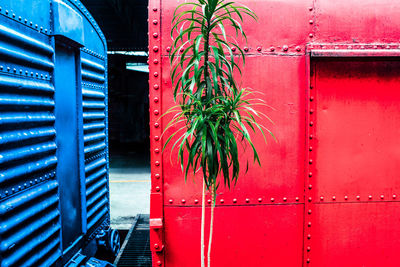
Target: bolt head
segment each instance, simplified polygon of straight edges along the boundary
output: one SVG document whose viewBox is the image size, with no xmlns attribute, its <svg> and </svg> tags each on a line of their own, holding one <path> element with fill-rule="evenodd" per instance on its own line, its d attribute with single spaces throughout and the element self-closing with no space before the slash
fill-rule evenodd
<svg viewBox="0 0 400 267">
<path fill-rule="evenodd" d="M 159 102 L 159 98 L 157 97 L 155 97 L 154 100 L 155 103 L 158 103 Z"/>
<path fill-rule="evenodd" d="M 160 174 L 155 174 L 155 178 L 158 179 L 160 178 Z"/>
<path fill-rule="evenodd" d="M 169 199 L 169 203 L 172 204 L 173 202 L 173 200 L 171 199 Z"/>
<path fill-rule="evenodd" d="M 360 200 L 360 196 L 356 195 L 358 196 L 356 196 L 357 200 Z"/>
<path fill-rule="evenodd" d="M 394 200 L 396 197 L 396 195 L 394 193 L 392 197 L 393 197 Z"/>
<path fill-rule="evenodd" d="M 156 84 L 152 87 L 156 90 L 160 89 L 159 88 L 159 85 L 157 84 Z"/>
<path fill-rule="evenodd" d="M 270 51 L 273 52 L 275 51 L 275 48 L 274 47 L 270 47 Z"/>
<path fill-rule="evenodd" d="M 159 123 L 157 122 L 154 124 L 155 128 L 158 128 L 159 127 Z"/>
<path fill-rule="evenodd" d="M 298 201 L 299 201 L 299 197 L 296 197 L 295 200 Z"/>
<path fill-rule="evenodd" d="M 309 20 L 309 24 L 313 24 L 313 20 Z"/>
<path fill-rule="evenodd" d="M 210 199 L 207 201 L 209 205 L 210 203 L 211 205 L 211 200 Z"/>
<path fill-rule="evenodd" d="M 384 195 L 381 195 L 380 198 L 383 199 L 384 199 Z"/>
<path fill-rule="evenodd" d="M 220 203 L 224 203 L 224 199 L 222 199 L 221 198 Z"/>
<path fill-rule="evenodd" d="M 345 196 L 344 199 L 347 200 L 348 200 L 348 196 Z"/>
<path fill-rule="evenodd" d="M 258 202 L 262 202 L 262 198 L 258 198 Z"/>
<path fill-rule="evenodd" d="M 288 51 L 288 47 L 289 46 L 285 45 L 282 47 L 283 51 L 286 51 L 284 52 Z"/>
<path fill-rule="evenodd" d="M 309 36 L 311 38 L 313 38 L 314 37 L 312 33 L 310 33 Z"/>
<path fill-rule="evenodd" d="M 301 51 L 301 47 L 299 46 L 297 46 L 296 49 L 297 52 L 300 52 Z"/>
<path fill-rule="evenodd" d="M 286 196 L 285 198 L 284 196 L 283 201 L 285 201 L 286 203 L 287 199 Z"/>
<path fill-rule="evenodd" d="M 159 111 L 158 110 L 154 110 L 154 114 L 157 115 L 159 115 Z"/>
<path fill-rule="evenodd" d="M 196 204 L 198 204 L 199 200 L 197 199 L 195 199 L 194 202 Z"/>
<path fill-rule="evenodd" d="M 233 203 L 236 203 L 237 201 L 237 199 L 235 197 L 233 200 Z"/>
<path fill-rule="evenodd" d="M 158 37 L 158 33 L 153 33 L 153 37 L 156 38 Z"/>
<path fill-rule="evenodd" d="M 250 201 L 250 199 L 246 198 L 245 202 L 246 201 L 248 204 Z"/>
<path fill-rule="evenodd" d="M 260 52 L 262 51 L 262 48 L 261 47 L 257 47 L 257 51 Z"/>
<path fill-rule="evenodd" d="M 154 139 L 156 141 L 158 141 L 160 139 L 159 136 L 155 136 Z"/>
<path fill-rule="evenodd" d="M 155 164 L 156 166 L 160 166 L 160 162 L 158 161 L 156 161 Z"/>
<path fill-rule="evenodd" d="M 159 63 L 158 59 L 154 59 L 153 62 L 154 64 L 158 64 Z"/>
<path fill-rule="evenodd" d="M 236 51 L 236 47 L 231 47 L 231 49 L 234 53 Z"/>
<path fill-rule="evenodd" d="M 333 195 L 332 200 L 336 200 L 336 197 L 334 196 Z"/>
<path fill-rule="evenodd" d="M 185 201 L 187 200 L 183 199 L 181 201 L 183 204 L 187 202 Z"/>
<path fill-rule="evenodd" d="M 154 152 L 158 154 L 160 151 L 159 147 L 158 149 L 157 147 L 154 151 L 156 151 Z"/>
<path fill-rule="evenodd" d="M 153 24 L 156 25 L 158 24 L 158 21 L 157 20 L 153 20 Z"/>
<path fill-rule="evenodd" d="M 371 199 L 372 199 L 372 195 L 369 195 L 368 198 Z"/>
<path fill-rule="evenodd" d="M 311 239 L 311 234 L 308 234 L 307 237 L 309 239 Z"/>
<path fill-rule="evenodd" d="M 323 195 L 322 197 L 321 195 L 320 200 L 323 201 L 324 199 Z"/>
<path fill-rule="evenodd" d="M 154 189 L 158 192 L 160 191 L 160 187 L 158 186 Z"/>
</svg>

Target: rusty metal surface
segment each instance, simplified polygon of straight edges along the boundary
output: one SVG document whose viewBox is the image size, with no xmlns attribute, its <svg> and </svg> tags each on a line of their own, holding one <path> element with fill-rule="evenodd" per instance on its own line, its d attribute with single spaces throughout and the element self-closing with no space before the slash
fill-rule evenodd
<svg viewBox="0 0 400 267">
<path fill-rule="evenodd" d="M 256 11 L 260 19 L 258 24 L 248 20 L 243 27 L 248 35 L 248 45 L 239 39 L 239 45 L 246 51 L 247 61 L 242 85 L 263 92 L 262 98 L 276 110 L 264 110 L 276 124 L 267 126 L 277 135 L 278 143 L 271 141 L 264 147 L 261 136 L 256 136 L 256 144 L 260 149 L 263 167 L 252 166 L 247 174 L 242 176 L 232 193 L 220 188 L 217 199 L 215 240 L 213 262 L 217 266 L 396 266 L 399 234 L 396 225 L 398 218 L 396 212 L 400 184 L 398 180 L 400 154 L 397 143 L 400 121 L 398 103 L 400 95 L 396 90 L 399 83 L 399 30 L 398 1 L 312 1 L 308 0 L 256 1 L 240 1 Z M 161 153 L 160 131 L 170 118 L 158 119 L 173 103 L 169 74 L 168 49 L 171 42 L 169 31 L 173 11 L 179 1 L 152 0 L 149 5 L 150 75 L 152 175 L 151 219 L 155 220 L 150 230 L 154 266 L 197 266 L 200 248 L 200 179 L 194 184 L 190 179 L 185 183 L 175 154 Z"/>
</svg>

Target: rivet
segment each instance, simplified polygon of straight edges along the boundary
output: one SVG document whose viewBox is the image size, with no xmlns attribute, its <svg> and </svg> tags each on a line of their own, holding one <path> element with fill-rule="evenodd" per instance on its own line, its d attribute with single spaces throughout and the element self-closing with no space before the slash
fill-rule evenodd
<svg viewBox="0 0 400 267">
<path fill-rule="evenodd" d="M 271 202 L 274 202 L 276 200 L 273 198 L 271 198 Z"/>
<path fill-rule="evenodd" d="M 211 200 L 210 199 L 206 202 L 209 204 L 211 204 Z"/>
<path fill-rule="evenodd" d="M 258 202 L 262 202 L 262 198 L 258 198 Z"/>
<path fill-rule="evenodd" d="M 169 199 L 169 203 L 172 204 L 173 202 L 173 200 L 171 199 Z"/>
<path fill-rule="evenodd" d="M 154 124 L 155 128 L 158 128 L 159 127 L 159 123 L 157 122 Z"/>
<path fill-rule="evenodd" d="M 38 24 L 35 24 L 35 28 L 38 28 Z"/>
<path fill-rule="evenodd" d="M 10 71 L 10 67 L 7 67 L 7 71 Z M 33 73 L 32 72 L 32 74 L 33 74 Z"/>
<path fill-rule="evenodd" d="M 157 115 L 159 114 L 159 111 L 158 110 L 154 110 L 154 114 Z"/>
<path fill-rule="evenodd" d="M 309 35 L 310 38 L 313 38 L 313 34 L 311 32 Z"/>
<path fill-rule="evenodd" d="M 308 201 L 311 202 L 312 201 L 312 197 L 309 197 Z"/>
<path fill-rule="evenodd" d="M 379 48 L 375 45 L 372 47 L 375 49 Z"/>
<path fill-rule="evenodd" d="M 194 202 L 196 204 L 198 204 L 199 200 L 197 199 L 195 199 Z"/>
<path fill-rule="evenodd" d="M 395 193 L 392 197 L 393 197 L 394 200 L 396 197 Z"/>
<path fill-rule="evenodd" d="M 249 51 L 249 48 L 248 47 L 244 47 L 244 51 L 247 52 Z"/>
<path fill-rule="evenodd" d="M 365 49 L 365 47 L 364 46 L 360 46 L 360 49 Z"/>
<path fill-rule="evenodd" d="M 285 45 L 281 48 L 283 48 L 283 52 L 284 50 L 285 52 L 289 50 L 287 49 L 289 49 L 287 45 Z"/>
<path fill-rule="evenodd" d="M 157 261 L 157 265 L 160 266 L 162 266 L 162 262 L 161 261 Z"/>
<path fill-rule="evenodd" d="M 312 177 L 312 172 L 309 172 L 309 177 Z"/>
<path fill-rule="evenodd" d="M 157 244 L 158 243 L 154 244 L 154 248 L 156 249 L 159 249 L 159 245 Z"/>
<path fill-rule="evenodd" d="M 322 197 L 321 195 L 320 200 L 323 201 L 324 199 L 323 195 Z"/>
<path fill-rule="evenodd" d="M 153 76 L 154 74 L 154 77 L 158 77 L 158 72 L 154 72 Z"/>
<path fill-rule="evenodd" d="M 270 47 L 270 51 L 272 52 L 276 50 L 275 49 L 274 47 Z"/>
<path fill-rule="evenodd" d="M 182 53 L 183 51 L 184 53 L 184 48 L 182 46 L 179 51 Z"/>
<path fill-rule="evenodd" d="M 308 214 L 311 214 L 312 212 L 312 210 L 308 210 Z"/>
<path fill-rule="evenodd" d="M 17 71 L 17 69 L 15 68 L 13 68 L 13 72 L 16 73 Z M 38 76 L 38 74 L 35 75 Z"/>
<path fill-rule="evenodd" d="M 309 239 L 311 239 L 311 234 L 308 234 L 307 237 Z"/>
<path fill-rule="evenodd" d="M 368 195 L 370 196 L 367 198 L 372 199 L 372 195 Z"/>
<path fill-rule="evenodd" d="M 336 197 L 334 196 L 332 196 L 332 200 L 336 200 Z"/>
<path fill-rule="evenodd" d="M 246 203 L 248 203 L 250 202 L 250 199 L 246 198 L 245 202 L 246 200 Z"/>
<path fill-rule="evenodd" d="M 310 12 L 311 11 L 313 10 L 313 7 L 310 7 L 308 8 Z"/>
<path fill-rule="evenodd" d="M 315 124 L 311 121 L 309 124 L 311 127 Z M 311 151 L 311 150 L 310 149 L 310 151 Z"/>
<path fill-rule="evenodd" d="M 155 97 L 153 101 L 156 103 L 158 103 L 159 102 L 159 98 L 157 97 Z"/>
<path fill-rule="evenodd" d="M 20 16 L 17 18 L 20 20 L 22 20 L 22 17 Z"/>
<path fill-rule="evenodd" d="M 158 174 L 155 174 L 155 178 L 158 179 L 160 178 L 160 174 L 156 173 Z"/>
<path fill-rule="evenodd" d="M 158 141 L 159 140 L 159 136 L 155 136 L 154 139 L 154 140 Z"/>
<path fill-rule="evenodd" d="M 224 203 L 224 199 L 222 199 L 221 198 L 220 203 Z"/>
<path fill-rule="evenodd" d="M 167 47 L 166 50 L 168 53 L 170 51 L 170 47 Z"/>
<path fill-rule="evenodd" d="M 345 196 L 344 199 L 347 200 L 348 200 L 348 196 Z"/>
<path fill-rule="evenodd" d="M 152 87 L 156 90 L 160 89 L 159 88 L 159 85 L 157 84 L 156 84 Z"/>
<path fill-rule="evenodd" d="M 313 24 L 313 20 L 309 20 L 309 24 Z"/>
<path fill-rule="evenodd" d="M 360 196 L 356 195 L 358 196 L 356 196 L 357 200 L 360 200 Z"/>
<path fill-rule="evenodd" d="M 158 186 L 154 189 L 158 192 L 160 191 L 160 187 Z"/>
<path fill-rule="evenodd" d="M 184 203 L 187 201 L 184 199 L 182 199 L 181 202 Z"/>
<path fill-rule="evenodd" d="M 380 198 L 383 199 L 384 199 L 384 195 L 381 195 Z"/>
<path fill-rule="evenodd" d="M 153 9 L 154 13 L 155 12 L 158 10 L 155 6 Z"/>
<path fill-rule="evenodd" d="M 9 12 L 9 11 L 7 9 L 5 12 L 7 16 Z"/>
<path fill-rule="evenodd" d="M 308 227 L 311 227 L 312 223 L 310 222 L 308 222 Z"/>
<path fill-rule="evenodd" d="M 296 201 L 299 201 L 299 197 L 296 197 Z"/>
<path fill-rule="evenodd" d="M 15 13 L 13 13 L 12 16 L 14 19 L 16 17 Z"/>
<path fill-rule="evenodd" d="M 310 145 L 309 150 L 310 151 L 314 150 L 313 149 Z"/>
<path fill-rule="evenodd" d="M 297 52 L 300 52 L 301 51 L 301 47 L 299 46 L 298 46 L 295 48 Z"/>
<path fill-rule="evenodd" d="M 313 162 L 313 160 L 311 158 L 309 161 L 309 164 L 312 164 Z"/>
<path fill-rule="evenodd" d="M 257 51 L 260 52 L 262 51 L 262 48 L 261 47 L 257 47 Z"/>
<path fill-rule="evenodd" d="M 307 251 L 310 251 L 311 249 L 312 248 L 308 246 L 307 249 Z"/>
<path fill-rule="evenodd" d="M 234 53 L 236 51 L 236 47 L 231 47 L 231 49 Z"/>
<path fill-rule="evenodd" d="M 346 48 L 351 49 L 352 49 L 352 46 L 350 45 Z"/>
<path fill-rule="evenodd" d="M 308 263 L 310 263 L 310 259 L 308 257 L 307 262 Z"/>
<path fill-rule="evenodd" d="M 154 52 L 158 52 L 159 48 L 158 50 L 158 46 L 154 46 L 153 49 Z"/>
<path fill-rule="evenodd" d="M 313 139 L 313 135 L 311 135 L 310 134 L 309 139 Z"/>
<path fill-rule="evenodd" d="M 309 100 L 312 101 L 314 100 L 314 97 L 312 95 Z"/>
<path fill-rule="evenodd" d="M 339 46 L 338 46 L 333 47 L 337 50 L 338 48 L 339 50 Z"/>
<path fill-rule="evenodd" d="M 314 113 L 314 110 L 312 109 L 310 109 L 309 113 L 312 114 Z"/>
<path fill-rule="evenodd" d="M 153 24 L 156 25 L 158 24 L 158 21 L 157 20 L 153 20 Z"/>
<path fill-rule="evenodd" d="M 312 185 L 311 184 L 307 187 L 310 189 L 312 189 Z"/>
<path fill-rule="evenodd" d="M 233 200 L 233 203 L 236 203 L 237 201 L 237 199 L 235 197 Z"/>
<path fill-rule="evenodd" d="M 0 70 L 3 70 L 3 66 L 0 66 Z"/>
<path fill-rule="evenodd" d="M 287 200 L 286 196 L 285 198 L 284 196 L 283 201 L 286 202 Z"/>
</svg>

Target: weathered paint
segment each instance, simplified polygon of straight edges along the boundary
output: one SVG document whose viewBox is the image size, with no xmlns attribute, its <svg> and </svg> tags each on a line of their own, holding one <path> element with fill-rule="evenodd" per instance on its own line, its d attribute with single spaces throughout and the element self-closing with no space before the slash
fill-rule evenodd
<svg viewBox="0 0 400 267">
<path fill-rule="evenodd" d="M 257 12 L 259 22 L 246 20 L 243 27 L 248 37 L 248 43 L 238 39 L 240 47 L 246 50 L 246 65 L 243 75 L 243 86 L 262 92 L 264 100 L 275 109 L 261 109 L 274 120 L 274 125 L 266 124 L 278 138 L 277 142 L 270 140 L 266 146 L 260 135 L 255 136 L 263 167 L 251 166 L 248 174 L 243 174 L 234 190 L 230 191 L 220 188 L 218 192 L 212 256 L 212 265 L 220 266 L 396 266 L 399 260 L 398 252 L 400 233 L 396 226 L 400 184 L 398 180 L 400 154 L 398 146 L 399 112 L 399 40 L 400 20 L 398 16 L 400 1 L 363 1 L 353 0 L 339 1 L 287 0 L 275 1 L 239 1 Z M 200 266 L 201 176 L 195 184 L 190 177 L 186 184 L 176 159 L 176 151 L 170 156 L 169 151 L 162 153 L 163 141 L 159 138 L 170 117 L 158 118 L 173 105 L 168 54 L 171 45 L 170 30 L 173 11 L 181 1 L 150 0 L 149 5 L 149 33 L 151 161 L 152 175 L 151 216 L 151 244 L 154 266 Z M 164 135 L 168 136 L 176 129 L 172 129 Z"/>
</svg>

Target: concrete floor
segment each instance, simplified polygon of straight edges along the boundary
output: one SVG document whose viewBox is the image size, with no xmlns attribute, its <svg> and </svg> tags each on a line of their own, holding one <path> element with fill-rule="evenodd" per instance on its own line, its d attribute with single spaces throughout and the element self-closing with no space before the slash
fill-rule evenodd
<svg viewBox="0 0 400 267">
<path fill-rule="evenodd" d="M 110 153 L 110 170 L 109 174 L 110 180 L 110 184 L 111 226 L 116 229 L 129 229 L 134 216 L 138 214 L 149 214 L 150 210 L 150 177 L 151 179 L 149 161 L 148 156 L 140 153 L 123 154 L 125 155 Z"/>
</svg>

